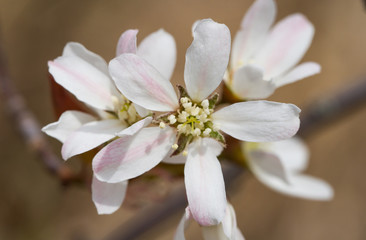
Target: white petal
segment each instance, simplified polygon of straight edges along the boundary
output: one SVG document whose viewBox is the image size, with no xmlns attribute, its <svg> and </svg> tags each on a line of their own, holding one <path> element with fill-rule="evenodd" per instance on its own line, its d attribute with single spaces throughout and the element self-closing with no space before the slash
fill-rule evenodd
<svg viewBox="0 0 366 240">
<path fill-rule="evenodd" d="M 80 44 L 74 43 L 69 43 L 65 48 L 63 56 L 57 58 L 53 61 L 48 61 L 49 71 L 57 83 L 73 94 L 81 101 L 96 108 L 106 110 L 113 110 L 114 106 L 112 100 L 112 95 L 116 95 L 119 93 L 114 86 L 113 83 L 108 74 L 107 66 L 104 60 L 99 56 L 91 52 Z"/>
<path fill-rule="evenodd" d="M 175 140 L 175 134 L 172 128 L 167 127 L 163 130 L 158 127 L 151 127 L 149 128 L 144 128 L 132 136 L 126 136 L 116 140 L 104 147 L 93 159 L 93 169 L 97 178 L 102 181 L 113 183 L 124 181 L 141 175 L 155 166 L 166 156 Z"/>
<path fill-rule="evenodd" d="M 239 98 L 244 99 L 255 99 L 266 98 L 270 96 L 274 91 L 276 87 L 272 81 L 263 79 L 263 70 L 253 65 L 247 65 L 240 68 L 234 72 L 232 87 L 233 91 Z"/>
<path fill-rule="evenodd" d="M 69 42 L 64 47 L 62 56 L 65 57 L 75 57 L 80 59 L 86 62 L 91 64 L 96 68 L 106 75 L 108 75 L 108 69 L 106 61 L 100 56 L 92 52 L 85 48 L 82 44 L 75 42 Z"/>
<path fill-rule="evenodd" d="M 231 61 L 232 67 L 236 68 L 242 62 L 247 62 L 252 56 L 263 44 L 268 34 L 269 29 L 273 23 L 275 18 L 276 12 L 276 6 L 274 0 L 256 0 L 253 4 L 248 11 L 244 17 L 241 23 L 240 31 L 238 31 L 234 39 L 232 51 L 232 57 Z"/>
<path fill-rule="evenodd" d="M 139 56 L 132 54 L 123 54 L 111 61 L 109 65 L 110 72 L 118 88 L 123 94 L 125 96 L 133 102 L 147 109 L 155 111 L 175 111 L 178 107 L 178 100 L 174 90 L 170 82 L 166 79 L 152 66 Z"/>
<path fill-rule="evenodd" d="M 202 226 L 201 228 L 204 240 L 231 240 L 231 238 L 228 238 L 225 234 L 223 230 L 222 224 L 221 223 L 216 225 L 210 226 Z"/>
<path fill-rule="evenodd" d="M 152 112 L 148 110 L 135 103 L 133 103 L 134 107 L 135 107 L 136 111 L 141 117 L 145 117 L 151 113 Z"/>
<path fill-rule="evenodd" d="M 262 154 L 261 159 L 255 157 L 255 154 L 251 154 L 251 150 L 247 148 L 247 143 L 244 147 L 245 149 L 246 155 L 248 162 L 250 168 L 255 175 L 261 182 L 269 187 L 274 190 L 282 193 L 287 195 L 309 199 L 318 200 L 330 200 L 333 196 L 333 190 L 331 186 L 323 180 L 308 176 L 299 174 L 294 169 L 290 169 L 284 168 L 287 176 L 287 180 L 284 180 L 282 177 L 275 173 L 273 169 L 269 165 L 266 169 L 257 163 L 259 163 L 275 161 L 276 157 L 278 162 L 282 163 L 282 159 L 278 159 L 278 156 L 267 152 L 267 154 Z"/>
<path fill-rule="evenodd" d="M 274 177 L 270 175 L 265 175 L 254 170 L 252 171 L 261 182 L 269 187 L 274 190 L 290 196 L 303 198 L 313 200 L 323 200 L 323 201 L 332 199 L 334 194 L 332 187 L 324 181 L 320 179 L 304 175 L 299 175 L 301 174 L 291 176 L 291 184 L 286 183 L 280 179 Z"/>
<path fill-rule="evenodd" d="M 224 233 L 228 239 L 233 240 L 244 240 L 244 238 L 240 230 L 238 229 L 237 224 L 236 216 L 235 211 L 232 205 L 228 203 L 227 205 L 225 218 L 224 219 L 222 223 L 222 225 Z"/>
<path fill-rule="evenodd" d="M 125 197 L 126 192 L 128 183 L 128 181 L 126 181 L 115 183 L 108 183 L 99 181 L 95 176 L 93 176 L 92 185 L 92 198 L 95 205 L 99 214 L 111 214 L 115 212 L 115 211 L 119 209 Z"/>
<path fill-rule="evenodd" d="M 308 164 L 309 155 L 309 151 L 305 143 L 299 138 L 293 137 L 285 140 L 267 143 L 259 143 L 258 146 L 262 150 L 275 155 L 279 158 L 286 169 L 297 172 L 305 170 Z"/>
<path fill-rule="evenodd" d="M 72 133 L 74 131 L 80 127 L 84 124 L 96 120 L 96 118 L 91 115 L 82 112 L 76 111 L 67 111 L 62 114 L 57 122 L 51 123 L 46 126 L 42 128 L 42 131 L 46 133 L 48 135 L 57 139 L 61 142 L 64 143 L 65 141 Z"/>
<path fill-rule="evenodd" d="M 154 67 L 167 79 L 171 79 L 176 62 L 176 44 L 173 36 L 162 29 L 161 29 L 146 37 L 138 46 L 137 55 L 141 56 L 144 59 Z"/>
<path fill-rule="evenodd" d="M 131 136 L 138 132 L 140 130 L 144 127 L 148 126 L 151 122 L 152 121 L 152 117 L 147 117 L 135 123 L 129 127 L 116 134 L 119 137 L 127 136 Z"/>
<path fill-rule="evenodd" d="M 299 127 L 299 117 L 300 109 L 294 105 L 267 101 L 251 101 L 245 102 L 236 103 L 221 109 L 211 115 L 214 123 L 218 125 L 221 130 L 235 138 L 243 141 L 258 142 L 265 142 L 286 139 L 293 136 L 297 131 Z"/>
<path fill-rule="evenodd" d="M 96 121 L 88 123 L 79 128 L 75 131 L 67 138 L 62 147 L 61 154 L 62 152 L 62 157 L 66 160 L 78 154 L 83 153 L 92 149 L 116 137 L 116 133 L 127 127 L 119 120 L 115 119 L 110 119 L 108 120 Z"/>
<path fill-rule="evenodd" d="M 194 219 L 202 226 L 206 226 L 215 225 L 221 222 L 225 215 L 226 202 L 226 198 L 224 181 L 220 163 L 215 155 L 208 146 L 205 139 L 198 139 L 189 145 L 187 160 L 184 171 L 187 196 L 190 210 Z"/>
<path fill-rule="evenodd" d="M 136 53 L 137 49 L 136 41 L 136 36 L 138 32 L 138 30 L 134 29 L 130 29 L 121 34 L 117 44 L 116 55 L 117 56 L 118 56 L 124 53 Z"/>
<path fill-rule="evenodd" d="M 314 33 L 314 27 L 306 18 L 306 17 L 300 14 L 294 14 L 287 17 L 275 25 L 267 39 L 266 43 L 256 57 L 256 63 L 263 66 L 265 70 L 265 78 L 277 77 L 287 71 L 298 63 L 310 46 Z"/>
<path fill-rule="evenodd" d="M 193 35 L 194 35 L 194 39 L 191 45 L 187 50 L 186 55 L 186 60 L 184 73 L 184 77 L 188 93 L 194 101 L 199 102 L 207 97 L 218 87 L 221 82 L 228 63 L 230 51 L 230 32 L 226 25 L 217 23 L 208 18 L 200 21 L 195 28 Z"/>
<path fill-rule="evenodd" d="M 191 218 L 189 208 L 188 206 L 185 211 L 185 213 L 181 219 L 179 224 L 177 228 L 175 233 L 174 240 L 185 240 L 185 231 L 188 227 L 191 222 Z"/>
<path fill-rule="evenodd" d="M 252 170 L 258 174 L 268 176 L 268 178 L 275 178 L 284 182 L 285 183 L 290 184 L 289 174 L 292 174 L 284 166 L 279 158 L 275 155 L 268 151 L 261 149 L 260 145 L 266 145 L 261 143 L 255 143 L 245 142 L 245 155 L 248 162 Z"/>
<path fill-rule="evenodd" d="M 310 76 L 320 73 L 321 69 L 320 65 L 314 62 L 307 62 L 299 65 L 284 75 L 275 79 L 274 82 L 278 88 L 279 87 L 290 83 L 292 83 Z"/>
</svg>

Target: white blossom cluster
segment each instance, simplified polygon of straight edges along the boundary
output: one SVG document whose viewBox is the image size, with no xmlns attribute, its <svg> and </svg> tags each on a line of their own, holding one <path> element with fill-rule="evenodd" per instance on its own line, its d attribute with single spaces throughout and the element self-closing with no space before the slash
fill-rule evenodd
<svg viewBox="0 0 366 240">
<path fill-rule="evenodd" d="M 170 81 L 176 62 L 176 45 L 173 37 L 163 30 L 158 30 L 147 37 L 137 46 L 137 30 L 127 30 L 121 36 L 117 45 L 116 57 L 107 64 L 101 57 L 91 52 L 79 43 L 70 42 L 64 47 L 63 55 L 48 63 L 49 71 L 56 81 L 90 109 L 89 113 L 77 111 L 65 111 L 59 120 L 44 127 L 42 131 L 62 142 L 62 155 L 65 160 L 95 148 L 102 147 L 92 161 L 93 172 L 92 197 L 99 214 L 111 214 L 120 207 L 125 197 L 128 181 L 150 170 L 161 162 L 184 165 L 184 177 L 188 202 L 188 206 L 176 232 L 175 239 L 184 239 L 184 230 L 192 219 L 202 226 L 204 239 L 245 239 L 237 227 L 234 209 L 227 201 L 224 181 L 220 163 L 217 157 L 226 147 L 225 135 L 229 135 L 242 142 L 242 152 L 250 169 L 259 180 L 273 189 L 289 195 L 311 199 L 327 200 L 333 197 L 332 188 L 324 181 L 299 173 L 307 167 L 308 151 L 302 140 L 293 137 L 298 130 L 300 109 L 294 105 L 261 100 L 272 94 L 276 88 L 320 72 L 320 65 L 312 62 L 297 64 L 310 46 L 314 32 L 312 24 L 301 14 L 290 15 L 272 27 L 276 12 L 274 0 L 256 0 L 246 14 L 231 46 L 230 30 L 226 26 L 209 19 L 199 20 L 192 26 L 193 42 L 187 50 L 184 74 L 185 87 L 178 86 L 178 96 Z M 230 105 L 220 105 L 218 94 L 214 92 L 222 81 L 238 101 Z"/>
</svg>

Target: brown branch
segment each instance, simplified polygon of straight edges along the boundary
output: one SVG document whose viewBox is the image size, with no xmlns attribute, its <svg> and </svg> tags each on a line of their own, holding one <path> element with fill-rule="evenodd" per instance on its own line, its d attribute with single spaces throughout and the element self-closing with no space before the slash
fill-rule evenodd
<svg viewBox="0 0 366 240">
<path fill-rule="evenodd" d="M 8 114 L 11 120 L 16 126 L 26 143 L 30 148 L 33 151 L 39 156 L 43 164 L 48 171 L 60 179 L 63 184 L 67 184 L 73 181 L 77 181 L 79 177 L 72 172 L 52 151 L 42 134 L 38 122 L 32 113 L 27 107 L 23 98 L 17 91 L 8 74 L 5 54 L 1 42 L 0 43 L 0 84 L 1 96 Z"/>
<path fill-rule="evenodd" d="M 329 96 L 319 100 L 313 103 L 307 108 L 302 112 L 304 112 L 301 116 L 301 125 L 300 129 L 298 133 L 301 137 L 306 137 L 321 129 L 331 126 L 331 124 L 336 123 L 342 120 L 358 110 L 363 107 L 366 102 L 366 80 L 362 80 L 350 86 L 346 89 L 341 91 L 333 96 Z"/>
</svg>

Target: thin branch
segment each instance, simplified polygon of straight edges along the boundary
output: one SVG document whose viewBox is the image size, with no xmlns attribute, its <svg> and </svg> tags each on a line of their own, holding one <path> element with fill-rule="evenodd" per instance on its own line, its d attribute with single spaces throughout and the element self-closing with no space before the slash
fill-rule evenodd
<svg viewBox="0 0 366 240">
<path fill-rule="evenodd" d="M 302 112 L 304 112 L 301 117 L 301 126 L 298 135 L 305 137 L 316 132 L 321 129 L 331 126 L 332 123 L 336 123 L 355 112 L 364 106 L 366 102 L 366 80 L 362 80 L 362 81 L 355 83 L 347 88 L 332 96 L 326 97 L 320 100 L 313 103 L 307 108 Z"/>
<path fill-rule="evenodd" d="M 67 184 L 73 181 L 78 181 L 79 177 L 72 172 L 52 151 L 42 134 L 38 122 L 32 113 L 27 107 L 23 98 L 17 91 L 8 74 L 5 54 L 1 42 L 0 43 L 0 84 L 1 96 L 5 105 L 7 112 L 21 134 L 26 143 L 30 148 L 33 151 L 39 156 L 43 164 L 49 172 L 58 177 L 63 184 Z"/>
</svg>

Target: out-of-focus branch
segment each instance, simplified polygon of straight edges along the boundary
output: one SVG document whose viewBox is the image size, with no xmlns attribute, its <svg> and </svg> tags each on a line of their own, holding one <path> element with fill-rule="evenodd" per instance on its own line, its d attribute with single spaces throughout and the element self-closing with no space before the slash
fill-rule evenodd
<svg viewBox="0 0 366 240">
<path fill-rule="evenodd" d="M 362 80 L 362 81 L 355 83 L 347 88 L 348 89 L 343 90 L 338 93 L 315 102 L 307 108 L 305 108 L 301 117 L 301 126 L 298 135 L 305 137 L 313 133 L 322 128 L 330 126 L 331 124 L 339 121 L 348 116 L 353 112 L 363 107 L 366 102 L 366 80 Z"/>
<path fill-rule="evenodd" d="M 72 172 L 64 163 L 64 162 L 55 155 L 42 135 L 38 121 L 27 107 L 23 98 L 17 91 L 9 76 L 7 69 L 7 64 L 5 54 L 2 45 L 0 41 L 0 84 L 1 96 L 3 100 L 3 103 L 13 123 L 14 123 L 24 139 L 29 148 L 37 154 L 48 171 L 57 176 L 64 185 L 73 181 L 78 181 L 79 177 Z"/>
</svg>

